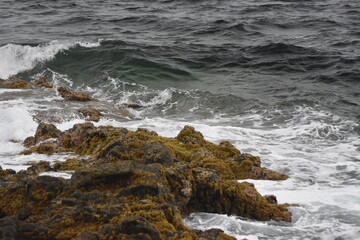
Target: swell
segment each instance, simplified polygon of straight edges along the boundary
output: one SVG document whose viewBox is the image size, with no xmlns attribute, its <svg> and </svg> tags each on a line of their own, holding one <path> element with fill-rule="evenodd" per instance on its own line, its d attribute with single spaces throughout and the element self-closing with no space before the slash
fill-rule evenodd
<svg viewBox="0 0 360 240">
<path fill-rule="evenodd" d="M 91 43 L 92 42 L 78 41 L 74 42 L 66 41 L 53 41 L 43 44 L 19 45 L 21 44 L 7 44 L 0 47 L 0 55 L 2 56 L 0 59 L 0 78 L 6 79 L 10 77 L 25 71 L 31 70 L 41 64 L 45 64 L 45 63 L 54 59 L 58 54 L 63 52 L 66 50 L 77 47 L 86 48 L 97 47 L 101 43 L 97 42 Z"/>
<path fill-rule="evenodd" d="M 12 63 L 2 65 L 0 77 L 5 78 L 18 74 L 21 78 L 30 79 L 40 73 L 47 75 L 54 79 L 55 73 L 70 79 L 74 87 L 89 87 L 97 89 L 107 86 L 110 78 L 123 82 L 132 83 L 147 87 L 155 91 L 173 88 L 188 90 L 197 88 L 215 94 L 230 94 L 247 99 L 256 99 L 250 94 L 262 94 L 258 98 L 265 102 L 272 98 L 276 102 L 284 98 L 295 99 L 308 98 L 317 103 L 329 104 L 333 106 L 340 107 L 339 111 L 348 111 L 352 108 L 357 108 L 358 96 L 354 87 L 358 85 L 359 73 L 357 66 L 359 58 L 347 55 L 339 51 L 332 51 L 281 42 L 271 42 L 266 44 L 251 46 L 243 46 L 236 44 L 211 45 L 193 44 L 185 46 L 183 44 L 165 45 L 144 44 L 118 40 L 103 40 L 99 42 L 61 42 L 57 41 L 38 45 L 5 45 L 1 47 L 0 51 L 6 52 L 6 63 Z M 280 81 L 270 81 L 263 75 L 268 73 L 288 76 Z M 217 100 L 208 102 L 214 105 L 215 110 Z M 326 92 L 319 92 L 320 88 L 327 88 Z M 252 74 L 252 78 L 246 75 L 247 71 Z M 205 109 L 211 109 L 208 103 Z M 226 80 L 220 84 L 221 78 Z M 325 100 L 318 99 L 321 95 Z M 237 77 L 242 76 L 243 80 Z"/>
</svg>

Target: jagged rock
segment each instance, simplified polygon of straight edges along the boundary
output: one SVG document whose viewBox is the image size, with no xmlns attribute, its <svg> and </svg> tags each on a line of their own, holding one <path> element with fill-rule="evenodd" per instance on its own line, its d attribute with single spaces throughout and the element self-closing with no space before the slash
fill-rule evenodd
<svg viewBox="0 0 360 240">
<path fill-rule="evenodd" d="M 40 142 L 50 138 L 56 138 L 60 136 L 61 132 L 61 131 L 57 129 L 55 125 L 52 124 L 40 123 L 38 126 L 34 137 L 29 137 L 24 140 L 24 146 L 29 147 L 34 145 Z"/>
<path fill-rule="evenodd" d="M 197 144 L 201 145 L 205 140 L 202 134 L 194 129 L 193 127 L 189 126 L 185 126 L 176 137 L 180 142 L 184 143 L 188 143 Z"/>
<path fill-rule="evenodd" d="M 267 201 L 268 203 L 273 204 L 277 204 L 278 203 L 277 200 L 276 196 L 272 195 L 265 195 L 264 197 Z"/>
<path fill-rule="evenodd" d="M 29 88 L 30 84 L 27 82 L 21 79 L 14 77 L 8 80 L 0 80 L 0 88 L 9 88 L 13 89 L 20 88 Z"/>
<path fill-rule="evenodd" d="M 24 140 L 23 145 L 26 147 L 30 147 L 36 144 L 36 142 L 35 137 L 31 136 L 29 137 L 28 137 Z"/>
<path fill-rule="evenodd" d="M 148 129 L 144 128 L 139 128 L 135 131 L 138 133 L 143 133 L 147 135 L 158 136 L 158 134 L 154 131 L 149 131 Z"/>
<path fill-rule="evenodd" d="M 32 82 L 28 82 L 16 77 L 12 77 L 11 79 L 5 80 L 0 79 L 0 88 L 20 89 L 29 89 L 40 88 L 44 87 L 47 88 L 51 88 L 54 86 L 50 84 L 49 84 L 44 77 L 40 77 L 34 81 Z"/>
<path fill-rule="evenodd" d="M 134 162 L 130 161 L 124 161 L 113 164 L 103 164 L 96 168 L 90 169 L 92 168 L 80 169 L 76 171 L 71 178 L 71 184 L 76 188 L 84 189 L 88 191 L 93 190 L 100 188 L 115 188 L 115 186 L 121 187 L 122 186 L 127 186 L 130 179 L 134 174 L 134 170 L 135 166 Z"/>
<path fill-rule="evenodd" d="M 18 239 L 170 239 L 202 239 L 231 240 L 235 239 L 218 230 L 200 231 L 190 230 L 181 220 L 188 214 L 194 212 L 207 212 L 234 215 L 259 220 L 291 221 L 291 215 L 285 205 L 278 205 L 273 197 L 261 196 L 255 189 L 253 184 L 236 182 L 238 177 L 250 177 L 262 179 L 279 177 L 276 172 L 261 167 L 260 158 L 242 153 L 229 142 L 224 141 L 217 145 L 206 141 L 203 136 L 192 127 L 186 126 L 176 138 L 165 138 L 145 129 L 139 129 L 135 132 L 126 129 L 107 126 L 97 127 L 90 123 L 75 124 L 70 130 L 61 132 L 51 125 L 41 124 L 31 142 L 29 152 L 59 153 L 64 152 L 72 152 L 82 156 L 53 165 L 56 170 L 75 170 L 70 180 L 45 176 L 35 177 L 40 171 L 51 170 L 49 163 L 40 163 L 16 174 L 11 175 L 12 182 L 8 181 L 10 174 L 1 175 L 4 170 L 0 170 L 0 212 L 0 217 L 16 216 L 15 231 Z"/>
<path fill-rule="evenodd" d="M 220 179 L 215 171 L 198 168 L 193 170 L 196 186 L 195 191 L 187 206 L 190 212 L 194 212 L 195 208 L 197 212 L 207 212 L 218 213 L 241 216 L 258 220 L 265 221 L 273 219 L 279 221 L 291 221 L 291 215 L 287 210 L 285 206 L 269 204 L 266 199 L 259 194 L 254 187 L 254 185 L 246 182 L 239 183 L 235 180 L 224 180 Z"/>
<path fill-rule="evenodd" d="M 101 119 L 99 118 L 103 116 L 100 111 L 94 108 L 83 108 L 78 111 L 88 119 L 86 120 L 97 122 Z"/>
<path fill-rule="evenodd" d="M 81 102 L 90 101 L 94 101 L 95 99 L 84 93 L 72 91 L 69 90 L 64 87 L 58 87 L 57 90 L 62 97 L 66 100 L 73 101 L 83 101 Z"/>
<path fill-rule="evenodd" d="M 49 162 L 43 161 L 41 161 L 31 166 L 25 171 L 24 170 L 19 172 L 21 174 L 34 175 L 38 175 L 43 172 L 48 171 L 49 171 L 53 170 Z"/>
<path fill-rule="evenodd" d="M 45 77 L 42 76 L 40 77 L 33 82 L 32 85 L 38 87 L 53 88 L 54 86 L 48 83 Z"/>
</svg>

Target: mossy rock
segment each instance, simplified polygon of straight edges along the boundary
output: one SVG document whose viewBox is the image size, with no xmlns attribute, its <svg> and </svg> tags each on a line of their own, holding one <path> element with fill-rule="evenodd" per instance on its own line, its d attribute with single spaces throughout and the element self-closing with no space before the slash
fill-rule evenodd
<svg viewBox="0 0 360 240">
<path fill-rule="evenodd" d="M 4 80 L 0 79 L 0 88 L 20 89 L 28 88 L 29 87 L 29 83 L 21 79 L 14 77 L 8 80 Z"/>
<path fill-rule="evenodd" d="M 0 88 L 20 89 L 28 89 L 43 88 L 43 87 L 47 88 L 51 88 L 54 86 L 50 84 L 47 81 L 44 77 L 40 77 L 34 81 L 32 82 L 28 82 L 19 78 L 15 77 L 13 77 L 7 80 L 0 79 Z"/>
<path fill-rule="evenodd" d="M 57 90 L 62 97 L 66 100 L 73 101 L 79 101 L 83 102 L 90 101 L 94 101 L 95 99 L 84 93 L 72 91 L 64 87 L 58 87 Z"/>
<path fill-rule="evenodd" d="M 103 115 L 102 114 L 100 111 L 94 108 L 83 108 L 78 111 L 88 120 L 91 121 L 98 122 Z"/>
<path fill-rule="evenodd" d="M 17 214 L 21 211 L 20 210 L 24 208 L 26 204 L 26 191 L 25 186 L 21 185 L 17 183 L 12 183 L 6 187 L 0 187 L 0 212 L 6 216 L 18 215 Z"/>
<path fill-rule="evenodd" d="M 75 158 L 69 158 L 62 162 L 59 162 L 54 165 L 54 167 L 56 170 L 65 171 L 74 171 L 83 168 L 87 166 L 87 161 L 83 159 Z"/>
<path fill-rule="evenodd" d="M 227 141 L 216 144 L 206 141 L 203 136 L 192 127 L 186 126 L 176 138 L 167 138 L 145 129 L 134 131 L 108 126 L 96 127 L 90 122 L 82 124 L 77 124 L 67 131 L 61 132 L 50 126 L 42 125 L 32 141 L 36 144 L 30 148 L 30 152 L 42 152 L 48 154 L 66 152 L 72 152 L 80 156 L 55 165 L 55 170 L 76 170 L 70 180 L 37 177 L 23 178 L 19 183 L 18 189 L 24 189 L 15 195 L 20 199 L 6 214 L 17 214 L 26 206 L 32 214 L 27 220 L 46 227 L 47 231 L 38 229 L 38 235 L 34 233 L 20 233 L 24 237 L 41 235 L 43 239 L 80 239 L 86 236 L 102 239 L 163 239 L 234 239 L 220 231 L 214 230 L 204 232 L 192 230 L 184 225 L 181 219 L 193 212 L 207 212 L 234 215 L 260 220 L 291 221 L 291 216 L 285 205 L 279 205 L 270 198 L 261 196 L 251 183 L 238 183 L 237 179 L 245 178 L 264 179 L 281 179 L 286 176 L 261 167 L 259 157 L 242 153 Z M 57 133 L 50 140 L 47 136 L 51 136 L 51 132 Z M 7 187 L 1 194 L 9 193 Z M 126 229 L 122 226 L 135 226 Z M 4 202 L 11 201 L 8 197 Z"/>
</svg>

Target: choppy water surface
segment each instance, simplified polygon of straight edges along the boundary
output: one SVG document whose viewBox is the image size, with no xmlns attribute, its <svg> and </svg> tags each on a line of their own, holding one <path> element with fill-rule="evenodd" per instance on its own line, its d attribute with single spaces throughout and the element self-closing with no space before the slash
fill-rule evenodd
<svg viewBox="0 0 360 240">
<path fill-rule="evenodd" d="M 0 79 L 16 75 L 29 81 L 42 74 L 54 84 L 88 92 L 114 108 L 124 103 L 136 103 L 144 106 L 139 110 L 131 110 L 134 118 L 108 117 L 99 123 L 131 128 L 147 127 L 165 136 L 175 136 L 184 125 L 192 125 L 202 132 L 208 140 L 216 142 L 227 139 L 243 151 L 260 156 L 265 166 L 290 175 L 290 179 L 283 182 L 253 181 L 261 194 L 275 194 L 280 202 L 297 203 L 301 206 L 291 208 L 294 217 L 292 223 L 260 222 L 214 214 L 196 213 L 185 219 L 186 224 L 198 229 L 221 228 L 237 238 L 260 239 L 354 239 L 360 238 L 360 51 L 360 3 L 354 0 L 296 1 L 124 1 L 96 0 L 44 1 L 2 0 L 0 7 Z M 81 121 L 75 111 L 82 105 L 64 103 L 53 89 L 39 93 L 33 90 L 4 90 L 0 91 L 0 166 L 21 169 L 27 161 L 47 159 L 47 155 L 26 157 L 17 154 L 24 148 L 16 140 L 20 141 L 33 134 L 37 125 L 35 119 L 51 116 L 62 131 Z M 60 155 L 48 159 L 53 161 L 67 158 Z"/>
</svg>

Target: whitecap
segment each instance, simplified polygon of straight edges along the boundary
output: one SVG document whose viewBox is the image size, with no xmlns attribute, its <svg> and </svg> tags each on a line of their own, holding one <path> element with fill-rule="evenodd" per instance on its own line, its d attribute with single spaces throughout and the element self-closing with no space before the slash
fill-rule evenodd
<svg viewBox="0 0 360 240">
<path fill-rule="evenodd" d="M 93 47 L 97 47 L 101 45 L 101 40 L 94 43 L 91 42 L 81 41 L 72 42 L 68 41 L 59 41 L 55 40 L 48 43 L 35 46 L 25 45 L 11 44 L 7 44 L 0 47 L 0 78 L 6 79 L 19 73 L 34 68 L 37 64 L 45 62 L 50 60 L 54 58 L 58 53 L 76 46 L 87 47 L 85 48 Z"/>
</svg>

